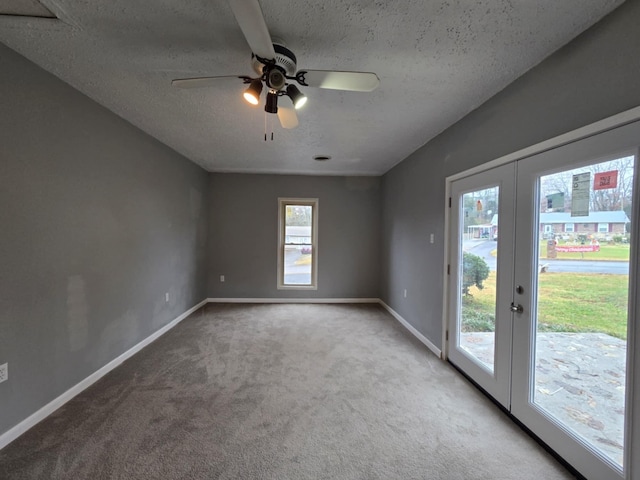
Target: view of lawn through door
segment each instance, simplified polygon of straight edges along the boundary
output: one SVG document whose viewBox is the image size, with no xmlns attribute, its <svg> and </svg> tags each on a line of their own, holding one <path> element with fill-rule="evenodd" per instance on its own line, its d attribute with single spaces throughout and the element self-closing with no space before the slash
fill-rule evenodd
<svg viewBox="0 0 640 480">
<path fill-rule="evenodd" d="M 538 177 L 538 249 L 533 312 L 535 325 L 533 389 L 530 400 L 543 414 L 597 451 L 620 469 L 623 465 L 626 373 L 626 346 L 629 286 L 630 222 L 635 158 L 631 156 Z M 460 346 L 491 370 L 494 362 L 496 295 L 496 265 L 498 229 L 498 187 L 465 194 L 462 199 L 464 211 L 463 266 Z"/>
<path fill-rule="evenodd" d="M 499 187 L 495 187 L 467 193 L 462 196 L 462 229 L 463 233 L 462 244 L 463 253 L 462 264 L 462 281 L 461 314 L 459 341 L 460 347 L 486 368 L 493 372 L 495 359 L 496 270 L 496 261 L 498 230 L 498 217 Z"/>
<path fill-rule="evenodd" d="M 628 233 L 632 200 L 634 157 L 617 159 L 539 177 L 539 266 L 537 280 L 537 317 L 535 344 L 535 387 L 532 401 L 548 415 L 569 429 L 622 469 L 624 448 L 627 319 L 628 313 L 630 240 Z M 542 234 L 546 225 L 551 225 L 551 233 Z"/>
</svg>

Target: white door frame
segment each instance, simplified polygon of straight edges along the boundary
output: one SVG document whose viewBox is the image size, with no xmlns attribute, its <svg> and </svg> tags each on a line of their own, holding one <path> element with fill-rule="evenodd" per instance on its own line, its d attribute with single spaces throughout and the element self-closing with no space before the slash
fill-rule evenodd
<svg viewBox="0 0 640 480">
<path fill-rule="evenodd" d="M 448 339 L 449 305 L 450 297 L 448 272 L 451 264 L 450 209 L 451 185 L 453 181 L 502 165 L 519 160 L 611 130 L 640 120 L 640 106 L 613 116 L 501 157 L 486 163 L 449 176 L 445 180 L 444 216 L 445 220 L 444 230 L 443 295 L 442 335 L 442 359 L 448 359 L 449 350 Z M 628 437 L 626 441 L 628 453 L 625 457 L 626 478 L 630 480 L 640 480 L 640 409 L 633 407 L 633 398 L 640 399 L 640 368 L 634 368 L 640 361 L 640 355 L 635 353 L 635 346 L 640 344 L 640 326 L 636 327 L 636 320 L 639 321 L 640 309 L 631 304 L 629 312 L 628 343 L 629 355 L 628 353 L 627 376 L 631 384 L 626 393 L 626 403 L 627 413 L 626 417 Z M 640 259 L 640 222 L 634 221 L 632 225 L 632 235 L 631 258 Z M 640 298 L 640 279 L 635 276 L 630 268 L 629 290 L 631 298 Z M 635 195 L 640 195 L 640 172 L 636 172 L 634 188 Z M 634 220 L 640 218 L 640 201 L 636 201 L 633 216 Z"/>
</svg>

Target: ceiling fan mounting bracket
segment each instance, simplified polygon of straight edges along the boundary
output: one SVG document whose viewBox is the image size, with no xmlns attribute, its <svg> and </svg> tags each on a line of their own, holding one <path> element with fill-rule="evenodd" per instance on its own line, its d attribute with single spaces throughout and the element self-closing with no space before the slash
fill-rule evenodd
<svg viewBox="0 0 640 480">
<path fill-rule="evenodd" d="M 286 75 L 284 71 L 278 65 L 270 67 L 265 67 L 264 81 L 268 87 L 274 90 L 279 91 L 285 87 L 286 83 Z"/>
<path fill-rule="evenodd" d="M 253 69 L 258 75 L 262 75 L 265 66 L 276 66 L 283 70 L 284 74 L 290 76 L 295 74 L 297 67 L 297 60 L 295 54 L 281 43 L 272 43 L 275 53 L 275 59 L 266 59 L 258 56 L 252 53 L 251 60 Z"/>
<path fill-rule="evenodd" d="M 307 82 L 306 81 L 305 74 L 306 76 L 307 71 L 301 70 L 303 71 L 299 71 L 296 75 L 292 77 L 287 77 L 289 78 L 297 81 L 300 85 L 305 86 L 309 86 Z"/>
</svg>

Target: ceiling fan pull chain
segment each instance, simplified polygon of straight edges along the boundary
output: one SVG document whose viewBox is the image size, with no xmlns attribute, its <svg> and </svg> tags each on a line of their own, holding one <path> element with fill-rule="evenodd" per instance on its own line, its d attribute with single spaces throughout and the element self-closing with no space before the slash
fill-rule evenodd
<svg viewBox="0 0 640 480">
<path fill-rule="evenodd" d="M 267 140 L 267 115 L 265 111 L 264 116 L 264 137 L 265 143 Z"/>
</svg>

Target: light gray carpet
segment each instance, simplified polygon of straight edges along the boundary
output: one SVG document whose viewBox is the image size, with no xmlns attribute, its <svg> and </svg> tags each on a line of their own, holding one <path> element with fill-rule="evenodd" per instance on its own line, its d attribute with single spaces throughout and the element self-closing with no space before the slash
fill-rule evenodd
<svg viewBox="0 0 640 480">
<path fill-rule="evenodd" d="M 571 475 L 445 362 L 441 362 L 378 305 L 219 305 L 208 305 L 108 375 L 0 452 L 0 478 L 11 479 L 469 479 L 571 479 Z"/>
</svg>

